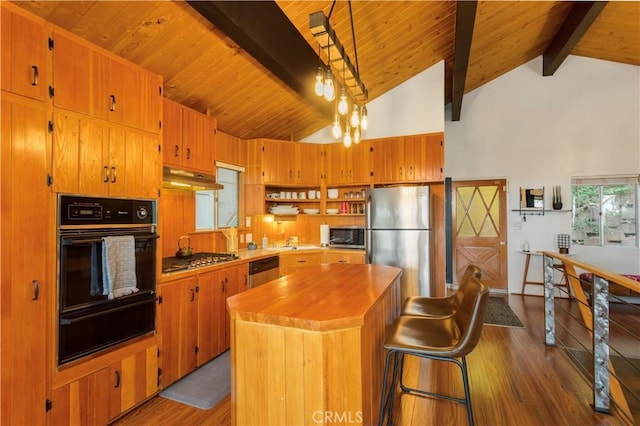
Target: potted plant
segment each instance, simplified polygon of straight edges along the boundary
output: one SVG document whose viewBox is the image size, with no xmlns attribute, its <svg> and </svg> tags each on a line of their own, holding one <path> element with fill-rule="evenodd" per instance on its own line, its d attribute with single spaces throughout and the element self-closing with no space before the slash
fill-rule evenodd
<svg viewBox="0 0 640 426">
<path fill-rule="evenodd" d="M 559 186 L 554 186 L 553 189 L 552 202 L 552 206 L 554 210 L 558 210 L 562 209 L 563 203 L 562 204 L 561 187 Z"/>
</svg>

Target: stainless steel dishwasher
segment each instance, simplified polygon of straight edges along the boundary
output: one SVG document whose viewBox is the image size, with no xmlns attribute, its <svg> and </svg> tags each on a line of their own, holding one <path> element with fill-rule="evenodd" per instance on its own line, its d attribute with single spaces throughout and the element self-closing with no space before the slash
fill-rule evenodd
<svg viewBox="0 0 640 426">
<path fill-rule="evenodd" d="M 266 258 L 249 262 L 249 285 L 251 289 L 265 283 L 279 278 L 279 257 L 276 256 Z"/>
</svg>

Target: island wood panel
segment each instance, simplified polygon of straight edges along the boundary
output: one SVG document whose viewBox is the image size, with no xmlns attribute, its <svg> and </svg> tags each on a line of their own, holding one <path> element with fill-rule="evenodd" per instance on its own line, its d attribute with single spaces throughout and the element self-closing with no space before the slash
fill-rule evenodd
<svg viewBox="0 0 640 426">
<path fill-rule="evenodd" d="M 378 418 L 378 400 L 381 389 L 384 358 L 383 342 L 385 329 L 399 313 L 399 269 L 378 265 L 323 265 L 299 272 L 257 288 L 228 300 L 228 307 L 231 316 L 232 416 L 234 424 L 327 424 L 335 422 L 338 415 L 340 423 L 373 424 Z"/>
</svg>

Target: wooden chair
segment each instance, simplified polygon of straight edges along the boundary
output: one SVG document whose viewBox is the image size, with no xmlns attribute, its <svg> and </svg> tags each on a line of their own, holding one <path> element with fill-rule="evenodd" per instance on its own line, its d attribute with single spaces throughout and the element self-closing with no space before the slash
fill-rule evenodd
<svg viewBox="0 0 640 426">
<path fill-rule="evenodd" d="M 384 348 L 388 350 L 385 363 L 383 386 L 381 395 L 379 419 L 378 425 L 382 425 L 386 412 L 389 425 L 393 417 L 393 403 L 398 375 L 401 391 L 452 400 L 466 405 L 469 424 L 473 426 L 473 415 L 469 387 L 466 357 L 476 346 L 480 337 L 489 294 L 489 287 L 476 277 L 472 276 L 465 287 L 461 303 L 452 315 L 441 317 L 399 316 L 388 329 L 385 337 Z M 407 387 L 403 384 L 402 377 L 405 355 L 455 363 L 461 368 L 465 397 L 460 398 Z M 390 388 L 387 395 L 390 362 L 394 358 Z"/>
<path fill-rule="evenodd" d="M 401 315 L 428 316 L 443 316 L 452 315 L 460 305 L 466 287 L 471 277 L 481 278 L 482 270 L 474 265 L 468 265 L 461 279 L 459 287 L 453 295 L 446 297 L 428 297 L 420 296 L 408 297 L 405 301 L 401 311 Z"/>
</svg>

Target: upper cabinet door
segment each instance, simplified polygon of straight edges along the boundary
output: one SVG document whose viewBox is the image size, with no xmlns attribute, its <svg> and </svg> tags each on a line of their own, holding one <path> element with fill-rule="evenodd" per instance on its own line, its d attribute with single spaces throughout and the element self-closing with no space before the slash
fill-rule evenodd
<svg viewBox="0 0 640 426">
<path fill-rule="evenodd" d="M 49 72 L 47 68 L 48 36 L 44 21 L 24 15 L 18 11 L 14 11 L 2 2 L 1 13 L 1 47 L 2 51 L 1 80 L 1 89 L 38 100 L 45 100 L 49 83 Z"/>
<path fill-rule="evenodd" d="M 346 162 L 347 166 L 347 177 L 350 183 L 365 184 L 369 184 L 371 180 L 370 159 L 370 145 L 368 141 L 362 141 L 358 144 L 354 144 L 349 148 L 347 150 L 347 158 Z"/>
<path fill-rule="evenodd" d="M 57 28 L 54 28 L 53 82 L 54 88 L 54 106 L 89 115 L 91 114 L 91 96 L 92 86 L 91 63 L 91 49 L 88 43 L 82 41 L 77 37 Z"/>
<path fill-rule="evenodd" d="M 180 167 L 182 162 L 183 153 L 182 140 L 182 112 L 183 106 L 176 102 L 163 97 L 163 163 L 166 165 Z"/>
<path fill-rule="evenodd" d="M 285 184 L 294 183 L 294 173 L 295 151 L 294 142 L 264 139 L 262 141 L 263 152 L 262 157 L 263 180 L 265 184 Z"/>
<path fill-rule="evenodd" d="M 321 153 L 322 145 L 311 143 L 295 143 L 295 160 L 294 179 L 295 183 L 305 185 L 318 185 L 321 179 Z"/>
<path fill-rule="evenodd" d="M 182 112 L 182 124 L 183 128 L 182 141 L 183 150 L 182 161 L 182 166 L 191 169 L 211 174 L 215 174 L 215 165 L 214 160 L 216 125 L 215 119 L 185 107 Z"/>
</svg>

